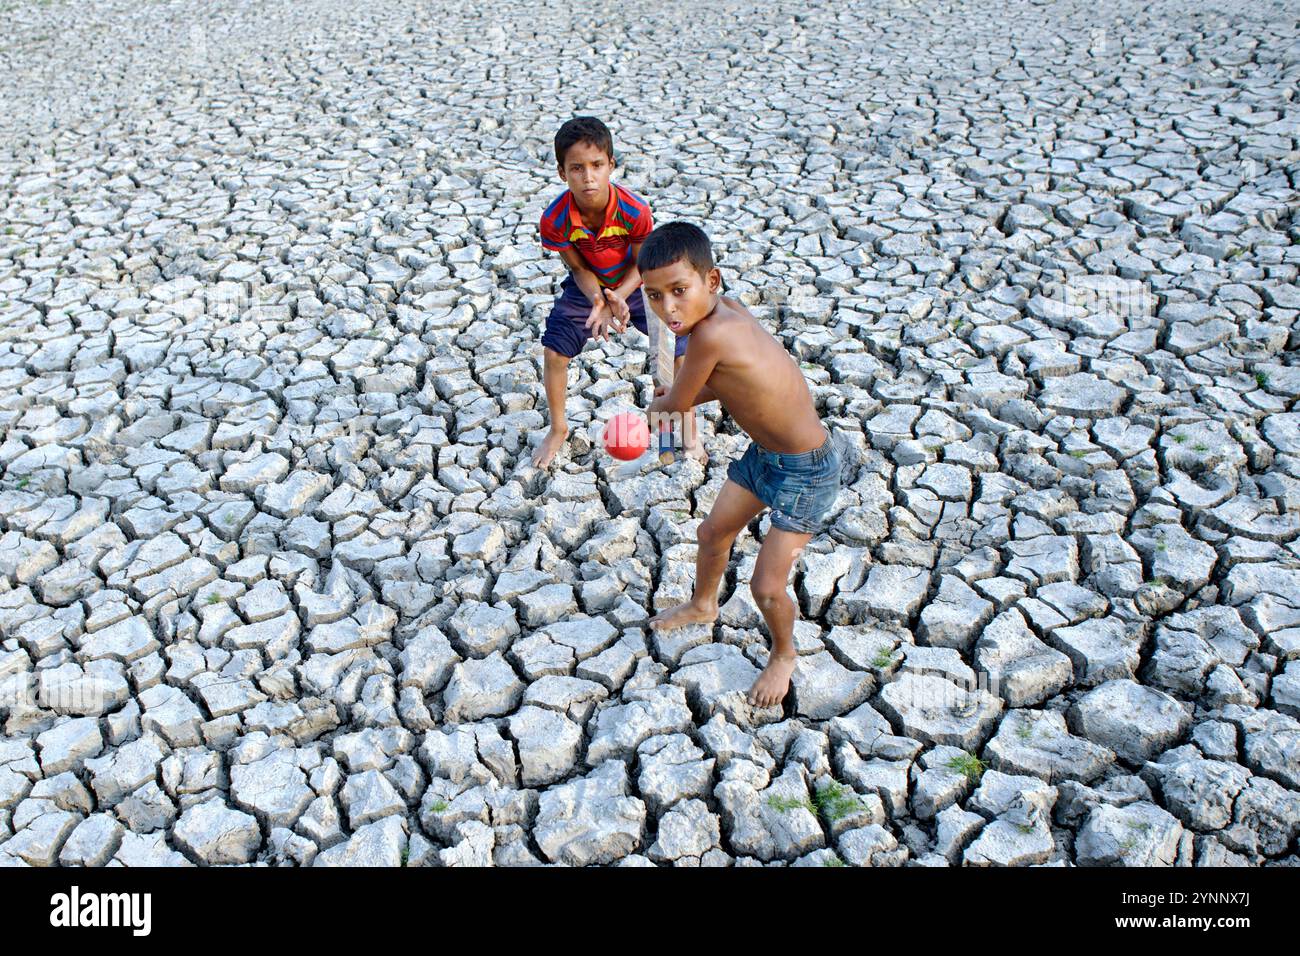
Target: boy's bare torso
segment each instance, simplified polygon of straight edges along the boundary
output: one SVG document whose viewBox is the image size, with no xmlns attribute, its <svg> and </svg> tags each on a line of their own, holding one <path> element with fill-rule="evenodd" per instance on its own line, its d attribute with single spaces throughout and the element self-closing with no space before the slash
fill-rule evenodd
<svg viewBox="0 0 1300 956">
<path fill-rule="evenodd" d="M 746 433 L 764 449 L 783 454 L 799 454 L 819 448 L 827 438 L 801 370 L 783 346 L 739 303 L 720 295 L 716 309 L 692 330 L 693 337 L 703 331 L 720 343 L 721 356 L 707 382 L 707 386 Z"/>
</svg>

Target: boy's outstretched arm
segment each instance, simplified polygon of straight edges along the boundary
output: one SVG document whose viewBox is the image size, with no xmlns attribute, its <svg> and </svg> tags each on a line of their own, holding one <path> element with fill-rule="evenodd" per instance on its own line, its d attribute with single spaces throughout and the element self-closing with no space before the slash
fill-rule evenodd
<svg viewBox="0 0 1300 956">
<path fill-rule="evenodd" d="M 709 386 L 705 385 L 700 390 L 695 397 L 692 404 L 696 406 L 716 401 L 720 401 L 720 398 L 713 392 Z M 668 388 L 664 386 L 656 388 L 654 393 L 656 397 L 665 396 L 668 392 Z"/>
<path fill-rule="evenodd" d="M 712 391 L 707 384 L 701 387 L 694 400 L 694 405 L 698 405 L 721 400 Z"/>
<path fill-rule="evenodd" d="M 586 262 L 574 247 L 570 246 L 558 250 L 559 255 L 573 277 L 580 290 L 593 305 L 603 304 L 599 281 Z"/>
<path fill-rule="evenodd" d="M 721 346 L 716 336 L 706 333 L 701 335 L 698 331 L 692 334 L 691 344 L 681 367 L 677 370 L 672 387 L 666 394 L 654 400 L 649 407 L 650 414 L 660 413 L 683 414 L 702 402 L 716 399 L 706 384 L 721 356 Z M 710 397 L 704 398 L 705 392 Z"/>
</svg>

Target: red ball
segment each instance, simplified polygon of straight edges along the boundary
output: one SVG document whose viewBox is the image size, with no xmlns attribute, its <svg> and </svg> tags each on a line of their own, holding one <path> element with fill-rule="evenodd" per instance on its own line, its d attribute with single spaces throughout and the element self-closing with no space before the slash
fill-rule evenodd
<svg viewBox="0 0 1300 956">
<path fill-rule="evenodd" d="M 609 454 L 620 460 L 629 461 L 639 457 L 649 448 L 650 438 L 648 425 L 644 415 L 625 411 L 614 416 L 606 423 L 603 436 L 604 447 Z"/>
</svg>

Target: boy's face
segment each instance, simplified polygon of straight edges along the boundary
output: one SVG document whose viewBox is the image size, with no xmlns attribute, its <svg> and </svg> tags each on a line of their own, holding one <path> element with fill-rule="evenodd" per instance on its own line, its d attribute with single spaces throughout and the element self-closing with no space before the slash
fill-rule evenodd
<svg viewBox="0 0 1300 956">
<path fill-rule="evenodd" d="M 579 142 L 570 147 L 566 153 L 564 162 L 559 168 L 559 175 L 582 205 L 592 207 L 607 200 L 610 176 L 615 166 L 613 159 L 600 148 L 591 143 Z"/>
<path fill-rule="evenodd" d="M 641 273 L 642 284 L 651 308 L 677 336 L 686 334 L 714 308 L 716 295 L 720 288 L 720 271 L 715 267 L 703 276 L 684 258 L 664 267 Z"/>
</svg>

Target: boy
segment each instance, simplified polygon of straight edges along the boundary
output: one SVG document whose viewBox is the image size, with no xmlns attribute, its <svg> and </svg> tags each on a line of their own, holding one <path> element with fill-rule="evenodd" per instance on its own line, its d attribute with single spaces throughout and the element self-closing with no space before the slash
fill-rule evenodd
<svg viewBox="0 0 1300 956">
<path fill-rule="evenodd" d="M 651 210 L 641 198 L 609 179 L 616 166 L 611 135 L 606 125 L 594 117 L 576 117 L 563 124 L 554 140 L 559 177 L 569 188 L 546 208 L 539 223 L 542 246 L 558 252 L 569 271 L 547 321 L 542 341 L 544 349 L 544 382 L 551 426 L 531 459 L 536 467 L 546 468 L 551 462 L 567 438 L 568 428 L 565 416 L 568 364 L 590 338 L 606 339 L 610 329 L 622 333 L 629 319 L 643 334 L 647 330 L 636 258 L 642 242 L 652 230 Z M 684 432 L 688 455 L 703 456 L 689 415 Z M 678 367 L 687 344 L 683 336 L 675 344 Z"/>
<path fill-rule="evenodd" d="M 719 295 L 720 279 L 707 236 L 696 226 L 676 221 L 655 229 L 643 244 L 637 260 L 648 303 L 678 336 L 690 334 L 689 349 L 670 390 L 659 389 L 649 410 L 653 435 L 659 414 L 684 414 L 697 404 L 718 400 L 753 441 L 743 456 L 729 466 L 728 477 L 708 517 L 699 525 L 695 588 L 691 601 L 656 614 L 650 625 L 663 630 L 717 619 L 717 595 L 734 539 L 763 508 L 772 508 L 771 528 L 760 548 L 750 589 L 771 633 L 772 645 L 767 664 L 749 691 L 749 703 L 761 707 L 774 706 L 785 697 L 795 665 L 793 626 L 797 607 L 785 587 L 795 557 L 821 528 L 840 487 L 840 459 L 816 411 L 801 370 L 781 344 L 738 302 Z"/>
</svg>

